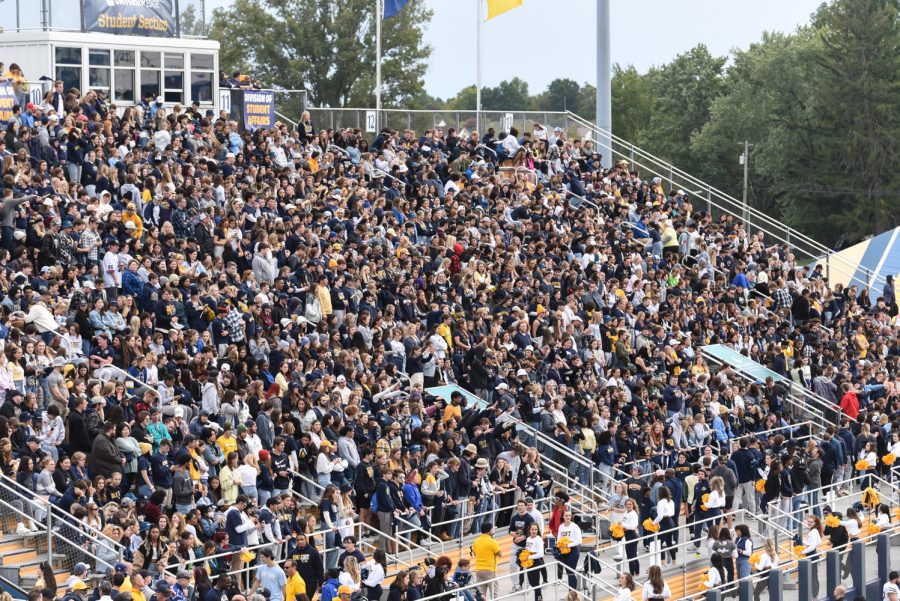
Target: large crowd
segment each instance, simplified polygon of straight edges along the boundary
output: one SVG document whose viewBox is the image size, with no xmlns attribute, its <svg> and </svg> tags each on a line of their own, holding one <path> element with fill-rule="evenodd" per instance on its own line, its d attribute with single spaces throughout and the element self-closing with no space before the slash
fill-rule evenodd
<svg viewBox="0 0 900 601">
<path fill-rule="evenodd" d="M 551 455 L 578 454 L 594 467 L 573 470 L 573 477 L 602 486 L 630 541 L 644 533 L 643 519 L 657 515 L 665 533 L 682 514 L 699 521 L 736 507 L 765 511 L 777 504 L 786 515 L 819 501 L 804 492 L 829 486 L 840 492 L 856 473 L 893 477 L 885 455 L 900 455 L 899 311 L 892 278 L 878 291 L 830 283 L 822 269 L 804 266 L 785 248 L 622 161 L 610 165 L 590 141 L 535 123 L 532 131 L 382 131 L 372 138 L 355 129 L 326 130 L 304 113 L 298 124 L 246 132 L 225 113 L 146 98 L 137 106 L 115 107 L 101 93 L 67 90 L 58 82 L 41 104 L 17 105 L 0 141 L 2 248 L 0 252 L 0 465 L 3 475 L 125 547 L 94 546 L 80 572 L 110 573 L 97 589 L 186 601 L 243 601 L 263 592 L 271 601 L 377 595 L 398 537 L 424 544 L 497 529 L 515 534 L 516 549 L 543 549 L 543 498 L 556 499 L 548 530 L 569 537 L 565 493 L 556 489 L 523 422 L 543 435 Z M 468 563 L 447 562 L 401 574 L 385 592 L 390 601 L 440 593 L 451 581 L 468 582 Z M 788 383 L 752 382 L 705 364 L 700 347 L 724 344 L 783 376 Z M 808 425 L 788 401 L 792 386 L 817 393 L 841 418 L 825 430 Z M 453 383 L 483 398 L 484 405 L 433 396 L 429 388 Z M 249 590 L 226 574 L 254 563 Z M 93 589 L 74 577 L 65 592 L 78 601 Z M 367 558 L 357 547 L 373 531 L 379 551 Z M 20 519 L 18 533 L 27 535 L 35 525 Z M 714 491 L 715 508 L 699 498 Z"/>
</svg>

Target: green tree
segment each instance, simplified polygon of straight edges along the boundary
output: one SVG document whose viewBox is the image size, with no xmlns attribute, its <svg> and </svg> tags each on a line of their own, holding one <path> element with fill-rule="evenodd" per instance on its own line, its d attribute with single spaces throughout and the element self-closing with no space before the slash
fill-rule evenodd
<svg viewBox="0 0 900 601">
<path fill-rule="evenodd" d="M 291 89 L 307 89 L 311 104 L 322 106 L 374 106 L 376 46 L 373 3 L 369 0 L 345 0 L 341 2 L 326 0 L 237 0 L 230 9 L 217 9 L 213 14 L 209 36 L 221 42 L 220 63 L 225 69 L 237 68 L 251 73 L 268 85 Z M 431 49 L 423 40 L 422 32 L 432 15 L 421 0 L 412 0 L 398 15 L 383 22 L 382 39 L 382 101 L 384 106 L 402 106 L 423 93 L 423 79 Z"/>
<path fill-rule="evenodd" d="M 824 135 L 820 136 L 817 150 L 824 159 L 815 182 L 806 185 L 825 187 L 817 194 L 796 198 L 791 208 L 793 217 L 808 223 L 818 221 L 812 216 L 821 214 L 816 208 L 824 197 L 837 202 L 847 219 L 830 221 L 832 236 L 842 230 L 861 235 L 880 232 L 900 223 L 900 197 L 896 194 L 900 183 L 900 140 L 900 0 L 837 0 L 830 4 L 823 4 L 813 19 L 822 45 L 816 57 L 817 69 L 813 73 L 819 96 L 816 109 Z"/>
<path fill-rule="evenodd" d="M 529 108 L 531 102 L 527 82 L 515 76 L 512 80 L 503 80 L 497 87 L 482 89 L 482 109 L 498 111 L 503 110 L 525 110 Z"/>
<path fill-rule="evenodd" d="M 692 134 L 700 131 L 709 118 L 709 111 L 713 101 L 723 93 L 725 87 L 724 68 L 726 57 L 713 57 L 702 43 L 687 52 L 679 55 L 671 62 L 658 69 L 651 70 L 648 75 L 649 91 L 655 98 L 649 126 L 639 143 L 651 149 L 653 153 L 677 165 L 691 165 L 690 142 Z"/>
<path fill-rule="evenodd" d="M 778 216 L 779 205 L 787 203 L 796 188 L 797 178 L 805 178 L 809 162 L 801 158 L 814 155 L 816 128 L 814 121 L 813 99 L 816 93 L 816 84 L 808 77 L 817 43 L 812 28 L 805 28 L 792 35 L 764 34 L 762 41 L 734 54 L 733 65 L 729 68 L 724 94 L 715 99 L 711 105 L 709 119 L 691 139 L 692 171 L 720 189 L 738 198 L 742 195 L 743 168 L 738 161 L 745 139 L 751 142 L 749 204 L 774 217 Z"/>
<path fill-rule="evenodd" d="M 612 116 L 613 132 L 618 136 L 633 143 L 638 144 L 649 127 L 653 109 L 654 96 L 651 89 L 649 78 L 638 73 L 636 69 L 630 65 L 625 69 L 616 63 L 613 68 L 613 76 L 611 84 Z M 594 109 L 590 114 L 592 121 Z"/>
<path fill-rule="evenodd" d="M 548 85 L 547 90 L 533 98 L 532 106 L 534 110 L 543 111 L 565 111 L 567 110 L 575 112 L 579 109 L 582 95 L 582 88 L 576 81 L 569 79 L 555 79 Z"/>
<path fill-rule="evenodd" d="M 201 36 L 205 35 L 205 22 L 200 16 L 195 5 L 191 4 L 182 8 L 179 17 L 179 23 L 180 35 L 185 36 Z"/>
</svg>

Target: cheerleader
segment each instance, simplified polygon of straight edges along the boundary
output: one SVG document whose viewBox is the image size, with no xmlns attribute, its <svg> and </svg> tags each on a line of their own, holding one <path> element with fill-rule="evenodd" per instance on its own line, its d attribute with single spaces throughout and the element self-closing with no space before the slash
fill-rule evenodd
<svg viewBox="0 0 900 601">
<path fill-rule="evenodd" d="M 532 522 L 527 529 L 527 537 L 525 541 L 524 549 L 530 552 L 529 558 L 534 562 L 533 565 L 527 573 L 527 578 L 529 585 L 535 590 L 535 601 L 542 601 L 541 579 L 546 582 L 547 578 L 544 563 L 544 555 L 545 543 L 540 531 L 537 523 Z"/>
<path fill-rule="evenodd" d="M 863 460 L 868 464 L 869 469 L 859 471 L 860 481 L 860 490 L 862 491 L 871 486 L 871 474 L 874 473 L 878 461 L 873 442 L 867 442 L 864 448 L 859 451 L 858 460 Z"/>
<path fill-rule="evenodd" d="M 896 459 L 893 465 L 888 466 L 887 470 L 888 479 L 893 481 L 900 480 L 900 432 L 894 430 L 891 434 L 891 441 L 888 446 L 888 453 L 893 454 Z"/>
<path fill-rule="evenodd" d="M 563 515 L 563 520 L 559 528 L 557 535 L 557 541 L 566 536 L 569 540 L 569 552 L 565 554 L 560 554 L 558 559 L 563 566 L 567 573 L 568 585 L 573 590 L 577 589 L 577 568 L 581 545 L 583 540 L 581 528 L 577 524 L 572 521 L 572 510 L 566 509 Z"/>
<path fill-rule="evenodd" d="M 726 502 L 726 497 L 724 491 L 724 480 L 720 477 L 713 477 L 710 482 L 710 491 L 707 503 L 708 517 L 713 518 L 722 515 Z M 724 519 L 718 523 L 724 523 Z"/>
<path fill-rule="evenodd" d="M 677 531 L 674 521 L 675 509 L 669 489 L 665 486 L 661 486 L 658 491 L 658 498 L 656 506 L 657 516 L 652 522 L 660 526 L 658 537 L 661 545 L 661 550 L 662 566 L 666 566 L 670 564 L 675 565 L 676 560 L 677 550 L 674 546 L 674 539 Z M 666 549 L 668 549 L 669 559 L 666 558 Z"/>
<path fill-rule="evenodd" d="M 779 564 L 779 559 L 773 539 L 767 538 L 765 542 L 758 561 L 754 567 L 758 573 L 760 573 L 777 568 Z M 755 601 L 760 601 L 761 593 L 768 588 L 768 578 L 763 578 L 758 581 L 754 587 L 753 593 Z"/>
<path fill-rule="evenodd" d="M 711 557 L 711 566 L 707 573 L 706 579 L 702 583 L 707 590 L 712 589 L 718 586 L 721 586 L 724 581 L 724 573 L 722 555 L 716 554 Z"/>
<path fill-rule="evenodd" d="M 639 516 L 637 512 L 637 506 L 634 500 L 630 498 L 625 501 L 625 513 L 621 523 L 624 529 L 625 547 L 625 554 L 629 564 L 629 572 L 633 577 L 639 575 L 640 571 L 639 562 L 637 558 Z"/>
<path fill-rule="evenodd" d="M 845 527 L 847 532 L 849 541 L 847 546 L 847 550 L 842 561 L 842 579 L 846 578 L 850 573 L 851 565 L 851 558 L 853 550 L 852 542 L 858 539 L 861 533 L 862 525 L 862 521 L 857 512 L 852 507 L 847 509 L 846 514 L 846 518 L 840 520 L 840 525 Z"/>
<path fill-rule="evenodd" d="M 614 601 L 632 601 L 632 596 L 636 586 L 633 577 L 627 573 L 620 573 L 618 580 L 619 588 Z"/>
<path fill-rule="evenodd" d="M 806 523 L 808 531 L 804 541 L 803 555 L 810 560 L 810 564 L 812 572 L 812 592 L 813 598 L 817 598 L 819 590 L 818 572 L 818 564 L 814 561 L 818 554 L 818 548 L 822 541 L 823 531 L 823 527 L 820 518 L 813 514 L 809 514 L 806 519 Z"/>
<path fill-rule="evenodd" d="M 661 568 L 655 564 L 649 567 L 648 576 L 648 581 L 644 583 L 642 591 L 642 601 L 666 601 L 672 597 L 670 589 L 667 583 L 663 580 Z"/>
</svg>

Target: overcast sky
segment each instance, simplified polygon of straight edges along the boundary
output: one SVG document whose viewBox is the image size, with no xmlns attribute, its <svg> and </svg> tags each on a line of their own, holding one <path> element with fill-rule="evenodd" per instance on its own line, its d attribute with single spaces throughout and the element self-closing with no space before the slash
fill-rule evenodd
<svg viewBox="0 0 900 601">
<path fill-rule="evenodd" d="M 744 48 L 760 38 L 764 31 L 789 32 L 807 22 L 822 0 L 756 0 L 752 2 L 713 0 L 612 0 L 612 60 L 623 65 L 632 64 L 642 72 L 655 65 L 663 64 L 699 43 L 705 43 L 713 54 L 725 55 L 734 47 Z M 524 0 L 523 6 L 484 23 L 483 86 L 493 86 L 503 80 L 518 76 L 528 82 L 531 93 L 541 92 L 554 78 L 570 78 L 582 83 L 596 80 L 595 36 L 596 0 Z M 425 79 L 426 91 L 444 99 L 454 95 L 462 88 L 475 82 L 476 0 L 425 0 L 435 14 L 424 37 L 434 50 Z M 207 10 L 230 4 L 232 0 L 207 0 Z"/>
</svg>

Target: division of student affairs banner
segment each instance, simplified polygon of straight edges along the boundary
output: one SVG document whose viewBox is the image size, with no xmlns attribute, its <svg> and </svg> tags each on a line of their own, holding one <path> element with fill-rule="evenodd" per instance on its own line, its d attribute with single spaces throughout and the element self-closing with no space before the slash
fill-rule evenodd
<svg viewBox="0 0 900 601">
<path fill-rule="evenodd" d="M 262 129 L 274 127 L 275 123 L 275 101 L 274 92 L 269 90 L 246 90 L 243 95 L 243 109 L 244 127 L 249 130 Z"/>
<path fill-rule="evenodd" d="M 16 103 L 16 96 L 13 85 L 12 83 L 4 82 L 0 84 L 0 125 L 5 131 L 8 121 L 13 117 L 13 107 Z"/>
<path fill-rule="evenodd" d="M 175 0 L 82 0 L 84 4 L 84 19 L 86 31 L 125 35 L 171 37 L 176 35 L 176 21 L 173 7 Z"/>
</svg>

